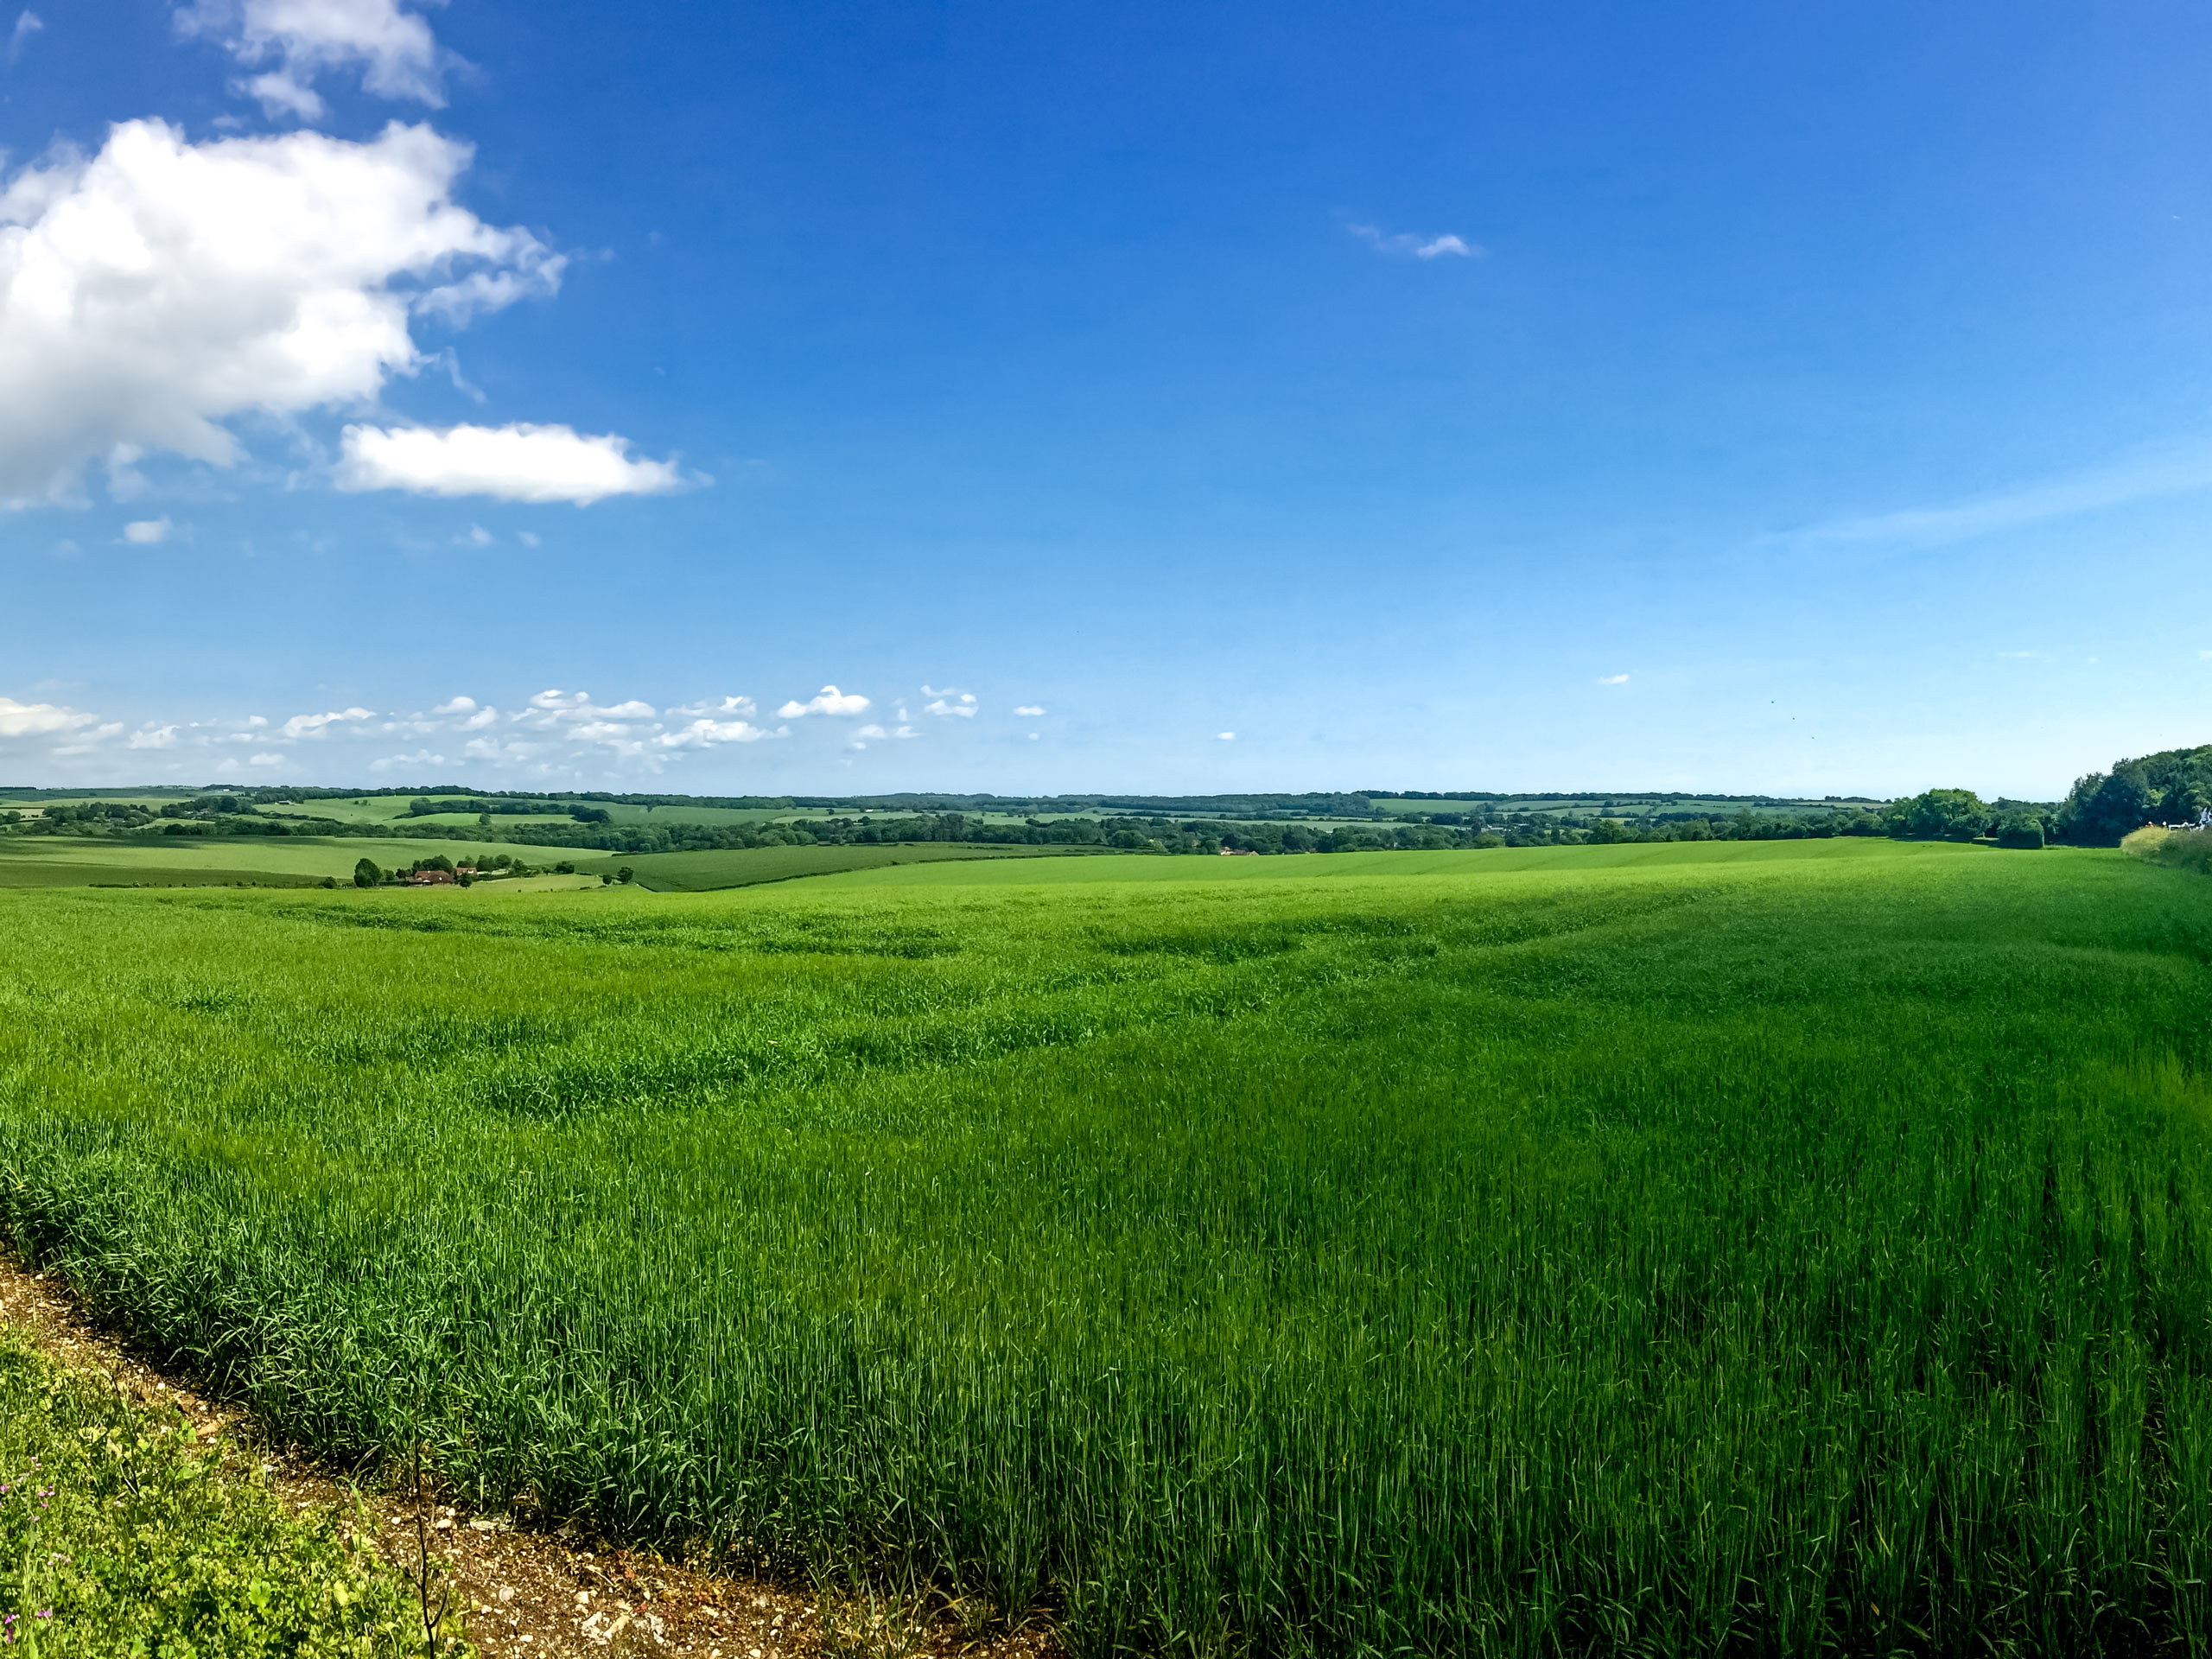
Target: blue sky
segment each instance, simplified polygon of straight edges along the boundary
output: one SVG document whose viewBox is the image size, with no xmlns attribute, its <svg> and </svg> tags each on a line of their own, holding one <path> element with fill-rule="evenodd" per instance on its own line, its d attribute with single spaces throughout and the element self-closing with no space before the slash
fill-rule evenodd
<svg viewBox="0 0 2212 1659">
<path fill-rule="evenodd" d="M 1635 787 L 1886 794 L 1942 784 L 2047 798 L 2117 755 L 2212 738 L 2206 505 L 2212 501 L 2212 14 L 2182 5 L 1434 6 L 580 3 L 499 0 L 43 0 L 13 24 L 0 118 L 10 167 L 0 207 L 0 770 L 11 780 L 571 783 L 700 792 Z"/>
</svg>

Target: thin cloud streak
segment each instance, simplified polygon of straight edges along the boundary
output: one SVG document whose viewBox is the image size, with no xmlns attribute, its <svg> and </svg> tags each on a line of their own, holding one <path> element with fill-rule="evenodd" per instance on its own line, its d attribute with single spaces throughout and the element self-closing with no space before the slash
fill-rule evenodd
<svg viewBox="0 0 2212 1659">
<path fill-rule="evenodd" d="M 1802 551 L 1859 547 L 1922 549 L 1951 544 L 1998 531 L 2212 487 L 2212 444 L 2184 451 L 2139 459 L 1999 493 L 1946 504 L 1831 521 L 1759 537 L 1759 545 Z"/>
</svg>

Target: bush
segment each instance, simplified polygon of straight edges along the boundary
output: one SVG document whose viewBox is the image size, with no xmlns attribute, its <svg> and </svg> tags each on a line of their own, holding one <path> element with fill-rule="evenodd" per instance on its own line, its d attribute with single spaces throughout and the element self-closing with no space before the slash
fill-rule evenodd
<svg viewBox="0 0 2212 1659">
<path fill-rule="evenodd" d="M 2023 814 L 2008 817 L 1998 825 L 1995 834 L 1999 845 L 2007 848 L 2027 849 L 2042 849 L 2047 843 L 2041 819 Z"/>
</svg>

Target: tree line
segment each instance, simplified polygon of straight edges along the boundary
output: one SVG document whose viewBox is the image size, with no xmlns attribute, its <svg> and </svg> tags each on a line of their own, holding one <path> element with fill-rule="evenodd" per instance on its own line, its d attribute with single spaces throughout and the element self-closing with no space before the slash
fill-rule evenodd
<svg viewBox="0 0 2212 1659">
<path fill-rule="evenodd" d="M 555 798 L 515 791 L 276 788 L 205 791 L 184 801 L 54 801 L 37 817 L 0 810 L 0 834 L 452 838 L 454 827 L 403 820 L 373 826 L 305 816 L 270 816 L 262 808 L 377 795 L 410 797 L 409 818 L 465 810 L 479 815 L 471 838 L 537 847 L 624 854 L 746 849 L 776 846 L 944 842 L 1078 847 L 1171 854 L 1289 854 L 1662 842 L 1802 839 L 1856 836 L 1993 842 L 2027 849 L 2055 842 L 2108 847 L 2143 823 L 2193 822 L 2212 807 L 2212 744 L 2128 759 L 2079 779 L 2063 803 L 1983 799 L 1972 791 L 1942 787 L 1887 803 L 1843 801 L 1814 810 L 1745 807 L 1730 814 L 1654 810 L 1663 796 L 1637 814 L 1546 811 L 1503 804 L 1568 797 L 1491 797 L 1497 804 L 1332 823 L 1242 816 L 1262 803 L 1366 806 L 1366 796 L 1157 798 L 1219 803 L 1230 810 L 1200 815 L 1154 810 L 1010 821 L 969 810 L 883 812 L 849 810 L 829 817 L 729 824 L 668 821 L 619 825 L 604 808 L 584 804 L 790 806 L 800 798 L 624 796 L 598 791 Z M 499 822 L 560 813 L 569 823 Z M 1465 803 L 1476 796 L 1425 797 Z"/>
</svg>

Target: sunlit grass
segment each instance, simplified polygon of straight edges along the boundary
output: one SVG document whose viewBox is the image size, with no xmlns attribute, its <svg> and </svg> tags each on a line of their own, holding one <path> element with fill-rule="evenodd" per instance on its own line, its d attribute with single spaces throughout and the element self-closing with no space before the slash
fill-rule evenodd
<svg viewBox="0 0 2212 1659">
<path fill-rule="evenodd" d="M 800 1568 L 859 1560 L 1055 1617 L 1078 1651 L 2113 1650 L 2202 1640 L 2212 1534 L 2212 1342 L 2204 1064 L 2212 883 L 2114 855 L 1939 848 L 1840 856 L 1805 856 L 1309 879 L 1130 882 L 1055 880 L 1060 863 L 900 871 L 721 895 L 475 895 L 0 893 L 0 1164 L 16 1234 L 149 1338 L 210 1367 L 294 1433 L 347 1457 L 401 1443 L 423 1416 L 447 1471 L 486 1506 L 522 1500 L 626 1533 L 731 1546 Z"/>
</svg>

